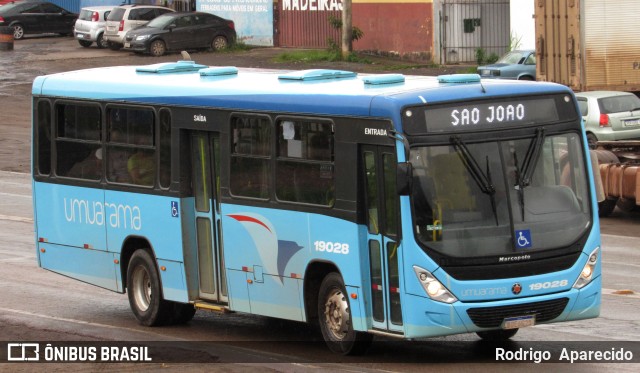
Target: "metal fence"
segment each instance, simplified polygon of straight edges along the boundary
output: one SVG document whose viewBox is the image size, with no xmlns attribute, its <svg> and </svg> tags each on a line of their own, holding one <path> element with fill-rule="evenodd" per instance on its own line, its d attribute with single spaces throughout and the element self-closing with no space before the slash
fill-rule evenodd
<svg viewBox="0 0 640 373">
<path fill-rule="evenodd" d="M 476 54 L 479 49 L 487 56 L 494 54 L 499 56 L 507 51 L 510 45 L 510 0 L 442 0 L 441 37 L 441 54 L 445 63 L 473 63 L 477 61 Z"/>
</svg>

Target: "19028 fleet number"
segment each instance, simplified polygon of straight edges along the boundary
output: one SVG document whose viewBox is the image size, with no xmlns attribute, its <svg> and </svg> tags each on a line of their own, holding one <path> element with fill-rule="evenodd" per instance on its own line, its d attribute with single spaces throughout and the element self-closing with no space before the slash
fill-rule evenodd
<svg viewBox="0 0 640 373">
<path fill-rule="evenodd" d="M 345 255 L 349 253 L 349 244 L 345 243 L 336 242 L 318 241 L 314 241 L 315 250 L 317 251 L 338 254 L 345 254 Z"/>
<path fill-rule="evenodd" d="M 567 286 L 568 284 L 568 280 L 564 279 L 564 280 L 557 281 L 553 281 L 534 283 L 529 285 L 530 290 L 534 291 L 538 290 L 555 288 Z"/>
</svg>

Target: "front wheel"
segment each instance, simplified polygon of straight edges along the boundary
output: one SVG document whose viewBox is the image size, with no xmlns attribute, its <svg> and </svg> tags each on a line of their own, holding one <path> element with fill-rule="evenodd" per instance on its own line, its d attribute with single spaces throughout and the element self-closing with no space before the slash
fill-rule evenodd
<svg viewBox="0 0 640 373">
<path fill-rule="evenodd" d="M 373 338 L 371 334 L 355 331 L 353 325 L 348 296 L 341 276 L 334 272 L 327 275 L 322 282 L 320 288 L 318 298 L 318 310 L 319 322 L 323 337 L 329 348 L 333 352 L 345 355 L 355 355 L 364 353 L 369 347 Z"/>
<path fill-rule="evenodd" d="M 83 47 L 87 48 L 91 46 L 92 44 L 92 42 L 91 41 L 83 40 L 78 40 L 78 43 Z"/>
<path fill-rule="evenodd" d="M 155 40 L 150 44 L 149 51 L 151 55 L 158 57 L 164 55 L 166 51 L 166 47 L 165 43 L 161 40 Z"/>
<path fill-rule="evenodd" d="M 517 333 L 519 329 L 515 329 L 497 330 L 485 331 L 476 333 L 481 339 L 488 341 L 505 341 L 513 337 Z"/>
<path fill-rule="evenodd" d="M 24 30 L 23 26 L 19 24 L 15 24 L 14 26 L 13 24 L 13 36 L 15 40 L 19 40 L 23 38 L 25 33 Z"/>
<path fill-rule="evenodd" d="M 153 257 L 145 250 L 139 248 L 132 256 L 127 269 L 127 290 L 130 306 L 139 323 L 146 326 L 153 326 L 166 324 L 173 310 L 172 304 L 162 299 L 159 276 Z"/>
</svg>

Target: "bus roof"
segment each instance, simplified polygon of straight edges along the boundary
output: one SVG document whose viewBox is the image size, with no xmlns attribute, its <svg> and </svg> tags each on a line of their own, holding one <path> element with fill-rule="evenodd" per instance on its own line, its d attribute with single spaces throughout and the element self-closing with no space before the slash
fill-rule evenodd
<svg viewBox="0 0 640 373">
<path fill-rule="evenodd" d="M 397 115 L 402 107 L 455 100 L 483 99 L 489 96 L 511 96 L 521 94 L 532 94 L 570 92 L 566 87 L 552 83 L 487 80 L 466 82 L 464 78 L 440 82 L 436 77 L 391 75 L 360 75 L 348 72 L 331 70 L 307 70 L 295 72 L 258 69 L 236 69 L 232 67 L 210 67 L 193 63 L 193 68 L 184 68 L 184 61 L 144 66 L 130 66 L 108 67 L 73 71 L 39 77 L 33 82 L 32 94 L 77 99 L 120 101 L 131 103 L 210 107 L 242 110 L 246 109 L 323 115 L 388 116 Z"/>
</svg>

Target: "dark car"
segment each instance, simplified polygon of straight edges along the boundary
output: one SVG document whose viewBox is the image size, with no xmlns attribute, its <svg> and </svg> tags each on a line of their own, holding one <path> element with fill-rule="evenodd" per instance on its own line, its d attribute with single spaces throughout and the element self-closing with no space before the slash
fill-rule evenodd
<svg viewBox="0 0 640 373">
<path fill-rule="evenodd" d="M 483 78 L 503 79 L 522 80 L 536 80 L 536 59 L 535 50 L 515 50 L 509 52 L 500 58 L 496 63 L 484 66 L 479 66 L 477 69 L 479 75 Z"/>
<path fill-rule="evenodd" d="M 32 34 L 55 33 L 65 35 L 69 35 L 73 33 L 73 28 L 78 15 L 49 2 L 36 0 L 24 0 L 0 6 L 0 26 L 5 26 L 12 27 L 14 31 L 14 39 L 18 40 L 23 38 L 25 34 Z"/>
<path fill-rule="evenodd" d="M 154 56 L 162 56 L 168 51 L 174 51 L 209 48 L 215 50 L 225 49 L 236 41 L 236 35 L 234 22 L 209 13 L 199 12 L 177 12 L 162 15 L 152 20 L 145 26 L 131 30 L 126 34 L 124 48 L 135 52 L 148 53 Z"/>
</svg>

